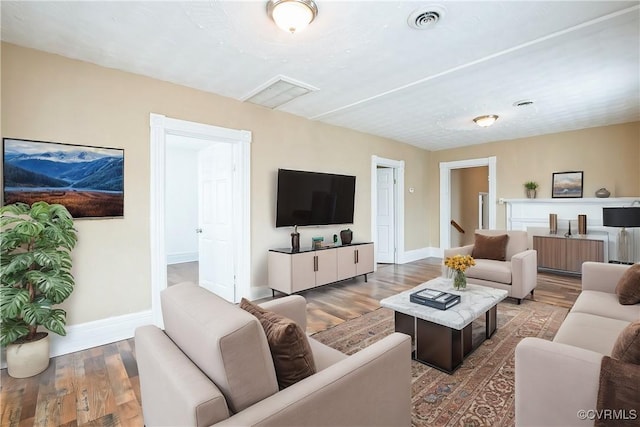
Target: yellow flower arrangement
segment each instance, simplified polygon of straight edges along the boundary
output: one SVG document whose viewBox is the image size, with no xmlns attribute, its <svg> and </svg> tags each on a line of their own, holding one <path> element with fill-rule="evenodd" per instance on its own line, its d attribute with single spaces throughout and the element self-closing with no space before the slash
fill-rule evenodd
<svg viewBox="0 0 640 427">
<path fill-rule="evenodd" d="M 470 255 L 456 255 L 451 257 L 447 257 L 444 262 L 445 266 L 452 269 L 460 272 L 464 272 L 468 268 L 476 265 L 474 258 Z"/>
<path fill-rule="evenodd" d="M 454 256 L 445 258 L 444 264 L 451 270 L 454 271 L 453 278 L 453 285 L 456 290 L 460 290 L 466 288 L 467 281 L 466 276 L 464 272 L 470 267 L 476 265 L 475 261 L 473 257 L 469 255 L 458 255 L 460 254 Z"/>
</svg>

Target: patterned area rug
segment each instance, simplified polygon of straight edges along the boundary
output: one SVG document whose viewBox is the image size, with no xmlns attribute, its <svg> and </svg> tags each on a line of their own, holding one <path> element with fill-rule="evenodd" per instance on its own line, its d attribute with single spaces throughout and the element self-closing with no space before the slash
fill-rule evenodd
<svg viewBox="0 0 640 427">
<path fill-rule="evenodd" d="M 532 301 L 523 301 L 521 306 L 508 300 L 499 304 L 497 312 L 498 329 L 491 339 L 485 341 L 464 360 L 463 364 L 452 376 L 415 361 L 412 362 L 412 425 L 417 426 L 513 426 L 515 414 L 514 399 L 514 354 L 517 343 L 524 337 L 538 337 L 551 340 L 567 314 L 567 309 Z M 374 311 L 313 335 L 315 339 L 347 354 L 353 354 L 394 331 L 393 311 L 385 308 L 380 308 Z M 473 323 L 474 336 L 484 333 L 484 323 L 479 320 Z"/>
</svg>

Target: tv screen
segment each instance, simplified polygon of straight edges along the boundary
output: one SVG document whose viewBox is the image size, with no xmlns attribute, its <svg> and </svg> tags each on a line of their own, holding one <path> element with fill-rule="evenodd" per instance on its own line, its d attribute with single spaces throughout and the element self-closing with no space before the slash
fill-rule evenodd
<svg viewBox="0 0 640 427">
<path fill-rule="evenodd" d="M 322 173 L 302 171 L 279 169 L 278 174 L 276 221 L 276 227 L 294 226 L 342 224 L 353 224 L 355 187 L 355 176 Z"/>
</svg>

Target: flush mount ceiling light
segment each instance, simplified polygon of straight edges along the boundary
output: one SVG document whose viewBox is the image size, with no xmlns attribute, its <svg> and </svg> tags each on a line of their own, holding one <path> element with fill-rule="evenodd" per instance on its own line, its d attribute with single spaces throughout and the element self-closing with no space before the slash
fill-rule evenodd
<svg viewBox="0 0 640 427">
<path fill-rule="evenodd" d="M 482 115 L 484 116 L 479 116 L 473 119 L 474 122 L 478 125 L 482 127 L 488 127 L 494 124 L 495 122 L 499 117 L 498 115 Z"/>
<path fill-rule="evenodd" d="M 314 20 L 318 12 L 317 6 L 313 0 L 269 0 L 267 4 L 267 14 L 271 17 L 278 27 L 287 32 L 294 33 L 302 31 L 305 28 Z"/>
</svg>

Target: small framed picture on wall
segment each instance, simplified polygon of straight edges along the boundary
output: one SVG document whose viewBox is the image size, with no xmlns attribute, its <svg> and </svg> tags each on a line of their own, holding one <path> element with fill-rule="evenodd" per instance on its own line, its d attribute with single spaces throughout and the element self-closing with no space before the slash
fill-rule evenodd
<svg viewBox="0 0 640 427">
<path fill-rule="evenodd" d="M 583 171 L 569 171 L 567 172 L 557 172 L 552 174 L 552 198 L 583 198 Z"/>
</svg>

